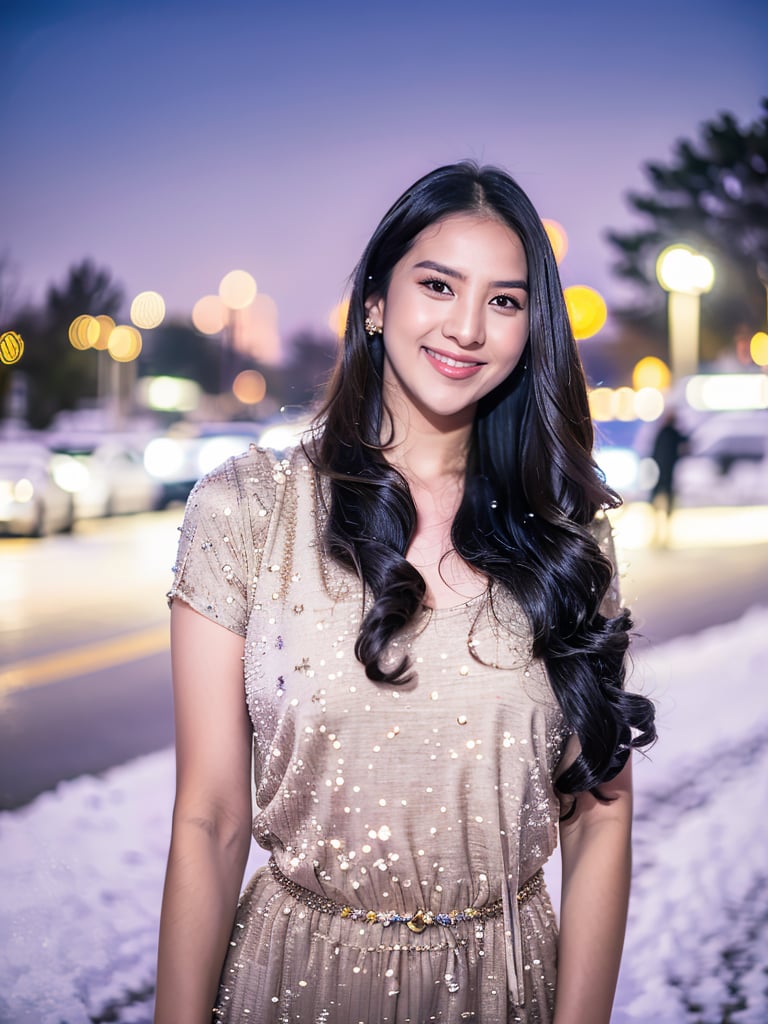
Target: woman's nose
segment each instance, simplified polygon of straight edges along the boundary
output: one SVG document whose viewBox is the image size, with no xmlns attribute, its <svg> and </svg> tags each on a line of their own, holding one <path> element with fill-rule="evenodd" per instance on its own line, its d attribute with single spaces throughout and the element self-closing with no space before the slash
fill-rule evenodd
<svg viewBox="0 0 768 1024">
<path fill-rule="evenodd" d="M 485 340 L 484 308 L 482 304 L 470 301 L 458 301 L 452 303 L 443 325 L 443 336 L 454 341 L 463 348 L 475 347 L 483 344 Z"/>
</svg>

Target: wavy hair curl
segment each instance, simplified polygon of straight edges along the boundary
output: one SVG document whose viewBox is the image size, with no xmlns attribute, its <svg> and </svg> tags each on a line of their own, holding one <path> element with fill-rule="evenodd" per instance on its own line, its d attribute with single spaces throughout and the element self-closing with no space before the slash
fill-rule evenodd
<svg viewBox="0 0 768 1024">
<path fill-rule="evenodd" d="M 381 664 L 388 643 L 421 609 L 427 585 L 405 556 L 416 526 L 416 509 L 406 481 L 387 461 L 384 454 L 392 436 L 392 422 L 382 394 L 384 351 L 380 337 L 370 341 L 364 329 L 367 300 L 386 296 L 393 270 L 423 230 L 454 214 L 474 214 L 496 218 L 518 234 L 526 253 L 529 278 L 529 336 L 522 356 L 511 376 L 479 402 L 472 430 L 462 500 L 452 524 L 451 539 L 460 557 L 512 596 L 526 614 L 531 630 L 533 656 L 542 659 L 565 718 L 580 740 L 580 754 L 558 779 L 558 789 L 567 795 L 589 790 L 602 799 L 598 787 L 613 778 L 625 764 L 631 748 L 647 746 L 655 740 L 654 707 L 648 698 L 624 690 L 625 658 L 632 622 L 627 609 L 608 619 L 599 610 L 615 570 L 588 528 L 598 511 L 621 504 L 592 458 L 593 435 L 584 373 L 570 326 L 554 255 L 539 215 L 520 186 L 504 170 L 467 161 L 441 167 L 419 179 L 394 203 L 375 230 L 354 272 L 344 343 L 315 424 L 315 439 L 306 447 L 318 472 L 329 480 L 330 494 L 325 540 L 329 555 L 357 573 L 374 598 L 361 624 L 354 652 L 373 682 L 396 684 L 410 679 L 407 658 L 388 671 Z"/>
</svg>

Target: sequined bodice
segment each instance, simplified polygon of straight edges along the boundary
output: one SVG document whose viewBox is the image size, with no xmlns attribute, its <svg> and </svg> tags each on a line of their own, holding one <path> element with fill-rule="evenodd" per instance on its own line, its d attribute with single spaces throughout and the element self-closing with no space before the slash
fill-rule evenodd
<svg viewBox="0 0 768 1024">
<path fill-rule="evenodd" d="M 358 579 L 324 558 L 318 518 L 323 514 L 312 469 L 301 451 L 276 465 L 267 453 L 252 451 L 197 488 L 200 515 L 195 543 L 219 546 L 217 617 L 245 635 L 245 686 L 254 731 L 255 837 L 272 852 L 282 870 L 306 887 L 343 901 L 403 911 L 418 901 L 439 912 L 498 899 L 505 875 L 513 887 L 536 871 L 555 848 L 558 805 L 551 779 L 565 739 L 562 716 L 540 663 L 529 658 L 527 629 L 508 599 L 481 597 L 448 609 L 426 610 L 391 646 L 393 663 L 406 653 L 415 671 L 411 682 L 403 685 L 370 683 L 353 653 L 363 606 Z M 201 600 L 197 581 L 184 578 L 183 565 L 174 592 L 193 603 Z"/>
</svg>

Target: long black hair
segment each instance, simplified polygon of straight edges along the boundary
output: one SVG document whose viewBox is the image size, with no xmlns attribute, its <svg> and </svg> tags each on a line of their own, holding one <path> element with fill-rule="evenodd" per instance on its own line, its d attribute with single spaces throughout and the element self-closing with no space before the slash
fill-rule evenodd
<svg viewBox="0 0 768 1024">
<path fill-rule="evenodd" d="M 374 598 L 361 624 L 355 651 L 372 682 L 399 683 L 410 677 L 406 658 L 388 672 L 380 665 L 389 640 L 421 610 L 426 588 L 424 578 L 404 557 L 416 526 L 416 510 L 406 481 L 383 456 L 393 431 L 382 393 L 383 347 L 380 338 L 370 339 L 365 332 L 366 301 L 386 295 L 393 270 L 423 230 L 450 215 L 472 213 L 497 218 L 519 236 L 528 259 L 530 330 L 523 354 L 511 376 L 478 403 L 467 457 L 463 497 L 452 526 L 452 544 L 464 560 L 511 595 L 527 615 L 532 637 L 532 656 L 541 658 L 568 724 L 579 737 L 582 752 L 557 781 L 564 794 L 592 790 L 617 775 L 633 747 L 646 746 L 655 739 L 653 703 L 645 697 L 624 690 L 624 660 L 631 620 L 627 609 L 608 619 L 599 610 L 615 570 L 588 527 L 599 510 L 619 506 L 620 498 L 606 484 L 592 457 L 593 433 L 582 366 L 570 326 L 554 255 L 540 218 L 521 187 L 503 170 L 463 162 L 439 168 L 421 178 L 396 201 L 377 227 L 354 273 L 344 342 L 308 450 L 317 470 L 329 480 L 330 494 L 325 540 L 328 554 L 357 573 Z"/>
</svg>

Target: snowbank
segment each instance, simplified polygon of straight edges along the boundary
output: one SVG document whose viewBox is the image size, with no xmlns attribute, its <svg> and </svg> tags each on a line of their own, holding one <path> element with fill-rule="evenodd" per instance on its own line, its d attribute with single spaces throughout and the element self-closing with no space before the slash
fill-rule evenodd
<svg viewBox="0 0 768 1024">
<path fill-rule="evenodd" d="M 768 609 L 755 609 L 736 623 L 672 642 L 642 656 L 635 665 L 632 684 L 658 700 L 661 741 L 636 768 L 635 884 L 615 1024 L 652 1020 L 657 1024 L 764 1024 L 768 1019 L 768 818 L 764 810 L 768 793 L 768 688 L 766 684 Z M 98 1021 L 143 1024 L 151 1020 L 157 922 L 168 839 L 174 768 L 172 751 L 162 751 L 113 770 L 99 778 L 86 777 L 64 784 L 19 811 L 0 813 L 0 935 L 4 954 L 0 966 L 0 1021 L 16 1024 L 91 1024 Z M 256 850 L 249 869 L 263 860 Z"/>
</svg>

